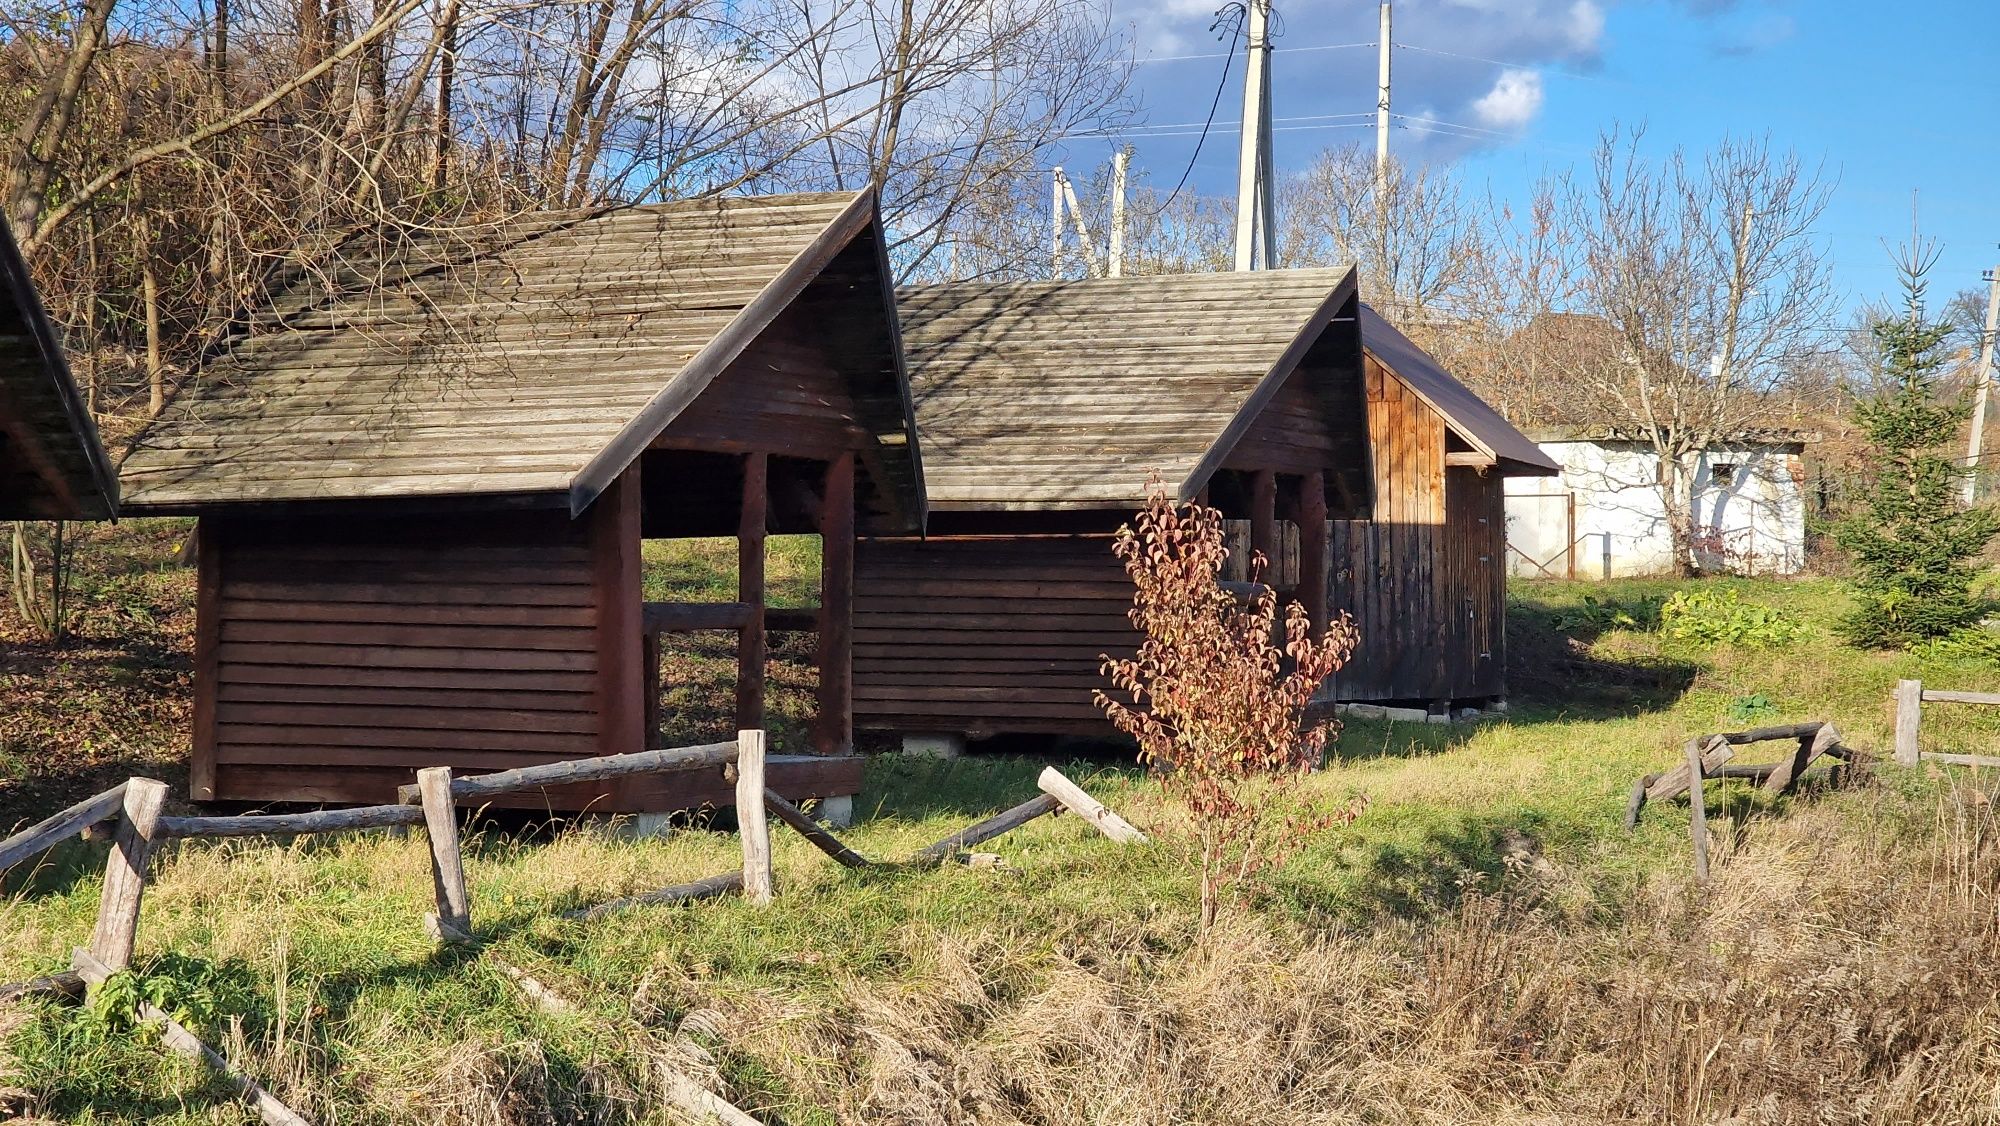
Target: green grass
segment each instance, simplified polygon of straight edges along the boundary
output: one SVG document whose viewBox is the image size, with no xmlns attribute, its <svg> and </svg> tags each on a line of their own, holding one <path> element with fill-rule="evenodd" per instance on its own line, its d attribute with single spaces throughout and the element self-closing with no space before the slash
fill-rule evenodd
<svg viewBox="0 0 2000 1126">
<path fill-rule="evenodd" d="M 144 965 L 228 998 L 253 1067 L 287 1097 L 337 1121 L 662 1121 L 650 1059 L 696 1009 L 730 1014 L 717 1065 L 734 1094 L 796 1123 L 893 1119 L 907 1092 L 884 1077 L 950 1051 L 1009 1056 L 1013 1020 L 1087 977 L 1116 990 L 1182 989 L 1187 965 L 1201 962 L 1190 862 L 1169 837 L 1155 848 L 1117 849 L 1070 819 L 1043 820 L 986 846 L 1005 868 L 845 873 L 790 833 L 775 838 L 781 898 L 769 911 L 726 899 L 689 908 L 647 908 L 584 924 L 556 921 L 554 911 L 727 870 L 737 862 L 733 835 L 699 830 L 633 844 L 579 829 L 544 839 L 478 831 L 468 861 L 477 926 L 490 944 L 484 956 L 435 952 L 417 924 L 431 894 L 421 839 L 179 845 L 169 850 L 147 901 L 140 943 Z M 1686 871 L 1686 806 L 1652 808 L 1632 836 L 1618 825 L 1631 780 L 1674 763 L 1689 735 L 1742 727 L 1744 700 L 1756 700 L 1757 723 L 1834 719 L 1854 746 L 1887 751 L 1893 681 L 1914 675 L 1937 687 L 1992 688 L 2000 668 L 1854 651 L 1832 638 L 1846 598 L 1833 582 L 1724 581 L 1746 600 L 1781 608 L 1807 624 L 1807 638 L 1776 650 L 1700 645 L 1612 625 L 1584 600 L 1638 607 L 1683 585 L 1636 580 L 1611 584 L 1517 583 L 1510 608 L 1511 716 L 1472 727 L 1349 722 L 1312 794 L 1332 802 L 1362 794 L 1370 804 L 1356 822 L 1313 843 L 1261 893 L 1246 918 L 1290 954 L 1357 934 L 1449 935 L 1478 891 L 1515 886 L 1503 841 L 1526 836 L 1563 877 L 1536 905 L 1581 950 Z M 70 1009 L 39 1003 L 14 1012 L 0 1081 L 35 1092 L 37 1113 L 77 1121 L 236 1122 L 243 1113 L 204 1076 L 132 1033 L 95 1031 Z M 955 761 L 873 760 L 849 842 L 870 857 L 901 858 L 979 816 L 1030 796 L 1039 761 L 978 757 Z M 1891 771 L 1872 789 L 1771 799 L 1734 785 L 1712 804 L 1725 831 L 1763 832 L 1806 811 L 1889 849 L 1928 833 L 1955 771 Z M 60 969 L 91 928 L 102 846 L 72 846 L 0 905 L 0 981 Z M 648 598 L 728 600 L 726 547 L 647 545 Z M 1142 826 L 1172 822 L 1155 784 L 1136 771 L 1073 763 L 1088 788 Z M 2000 745 L 2000 711 L 1933 707 L 1924 732 L 1932 749 L 1990 750 Z M 773 541 L 773 601 L 813 602 L 813 543 Z M 582 1007 L 581 1015 L 551 1016 L 528 1004 L 493 966 L 518 965 Z M 1078 996 L 1059 1011 L 1092 1014 L 1100 1002 Z M 690 676 L 727 655 L 694 653 Z"/>
</svg>

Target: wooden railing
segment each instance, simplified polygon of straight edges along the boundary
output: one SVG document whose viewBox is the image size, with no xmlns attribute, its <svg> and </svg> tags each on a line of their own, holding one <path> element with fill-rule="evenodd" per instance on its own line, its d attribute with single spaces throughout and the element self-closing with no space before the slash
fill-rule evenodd
<svg viewBox="0 0 2000 1126">
<path fill-rule="evenodd" d="M 91 944 L 74 952 L 71 971 L 0 988 L 0 1000 L 34 992 L 74 995 L 131 966 L 141 908 L 154 853 L 172 838 L 278 836 L 424 826 L 430 846 L 435 903 L 423 920 L 426 930 L 442 943 L 477 944 L 458 828 L 458 804 L 522 791 L 645 774 L 721 768 L 733 772 L 742 863 L 739 869 L 569 912 L 566 918 L 591 919 L 634 906 L 704 899 L 739 891 L 752 905 L 767 906 L 774 896 L 768 812 L 846 868 L 869 868 L 873 863 L 765 785 L 766 732 L 744 729 L 733 742 L 562 761 L 458 779 L 448 766 L 419 769 L 416 783 L 398 788 L 398 803 L 302 813 L 229 816 L 162 816 L 167 787 L 156 779 L 132 778 L 0 841 L 0 874 L 69 838 L 116 820 Z M 921 867 L 941 864 L 964 849 L 1066 808 L 1119 843 L 1143 843 L 1146 837 L 1052 767 L 1038 778 L 1039 796 L 923 848 L 910 863 Z M 163 1012 L 142 1005 L 141 1018 L 160 1027 L 168 1047 L 209 1063 L 272 1126 L 297 1126 L 307 1122 Z"/>
<path fill-rule="evenodd" d="M 661 739 L 662 634 L 672 633 L 718 631 L 738 633 L 740 652 L 762 654 L 762 633 L 818 633 L 820 608 L 764 608 L 758 640 L 747 637 L 757 619 L 757 605 L 745 602 L 704 603 L 648 602 L 642 604 L 641 628 L 642 640 L 643 719 L 646 745 L 655 746 Z M 761 708 L 761 686 L 752 691 L 739 672 L 739 717 Z"/>
<path fill-rule="evenodd" d="M 2000 767 L 2000 757 L 1983 755 L 1924 751 L 1920 749 L 1920 730 L 1924 703 L 1928 702 L 1985 705 L 2000 705 L 2000 693 L 1925 689 L 1919 680 L 1899 680 L 1895 693 L 1895 759 L 1899 764 L 1913 765 L 1926 760 L 1949 764 L 1979 767 Z"/>
</svg>

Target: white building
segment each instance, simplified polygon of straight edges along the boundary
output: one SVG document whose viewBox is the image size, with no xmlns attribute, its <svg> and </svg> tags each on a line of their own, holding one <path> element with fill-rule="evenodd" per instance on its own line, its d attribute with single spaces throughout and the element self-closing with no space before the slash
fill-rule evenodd
<svg viewBox="0 0 2000 1126">
<path fill-rule="evenodd" d="M 1563 468 L 1559 479 L 1509 478 L 1506 503 L 1509 573 L 1516 576 L 1590 579 L 1670 573 L 1674 568 L 1671 535 L 1659 485 L 1659 458 L 1649 444 L 1603 433 L 1536 434 L 1539 447 Z M 1803 570 L 1805 559 L 1805 495 L 1802 456 L 1807 434 L 1765 431 L 1708 447 L 1693 459 L 1689 508 L 1693 550 L 1703 570 L 1763 575 L 1789 575 Z"/>
</svg>

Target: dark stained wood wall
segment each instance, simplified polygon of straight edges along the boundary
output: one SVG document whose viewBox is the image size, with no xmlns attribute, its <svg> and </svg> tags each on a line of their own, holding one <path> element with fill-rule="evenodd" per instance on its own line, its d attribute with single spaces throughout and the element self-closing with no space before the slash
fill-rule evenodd
<svg viewBox="0 0 2000 1126">
<path fill-rule="evenodd" d="M 1367 362 L 1368 414 L 1374 457 L 1376 500 L 1373 520 L 1333 520 L 1330 547 L 1330 609 L 1352 614 L 1362 638 L 1354 659 L 1334 679 L 1334 695 L 1341 700 L 1425 701 L 1498 695 L 1504 691 L 1504 574 L 1497 545 L 1505 531 L 1501 478 L 1466 468 L 1445 468 L 1446 430 L 1443 419 L 1395 376 L 1370 358 Z"/>
<path fill-rule="evenodd" d="M 1107 536 L 1023 536 L 861 541 L 857 551 L 854 641 L 854 703 L 857 726 L 911 732 L 966 732 L 1109 733 L 1111 728 L 1092 701 L 1092 691 L 1106 684 L 1099 672 L 1100 655 L 1131 656 L 1139 640 L 1127 617 L 1132 589 Z"/>
</svg>

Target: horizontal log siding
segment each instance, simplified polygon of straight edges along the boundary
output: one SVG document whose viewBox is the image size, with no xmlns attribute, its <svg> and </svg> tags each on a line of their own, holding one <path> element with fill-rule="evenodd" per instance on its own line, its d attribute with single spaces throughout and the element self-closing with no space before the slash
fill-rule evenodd
<svg viewBox="0 0 2000 1126">
<path fill-rule="evenodd" d="M 1092 701 L 1092 691 L 1106 684 L 1099 671 L 1102 655 L 1130 656 L 1139 640 L 1127 618 L 1132 588 L 1105 535 L 864 541 L 859 546 L 856 562 L 854 704 L 857 727 L 913 732 L 1110 734 L 1113 730 Z"/>
<path fill-rule="evenodd" d="M 466 519 L 299 522 L 204 519 L 202 550 L 215 550 L 217 659 L 212 682 L 196 686 L 213 710 L 213 745 L 196 749 L 214 764 L 217 799 L 388 802 L 419 766 L 447 765 L 460 770 L 491 770 L 599 753 L 597 619 L 591 555 L 582 523 L 558 513 L 516 513 Z"/>
<path fill-rule="evenodd" d="M 1504 663 L 1501 651 L 1504 580 L 1493 545 L 1504 532 L 1498 505 L 1501 478 L 1445 465 L 1445 421 L 1398 378 L 1370 357 L 1365 364 L 1376 493 L 1374 520 L 1333 520 L 1329 548 L 1330 608 L 1352 613 L 1362 637 L 1354 658 L 1335 678 L 1333 693 L 1338 699 L 1424 701 L 1500 694 Z"/>
</svg>

